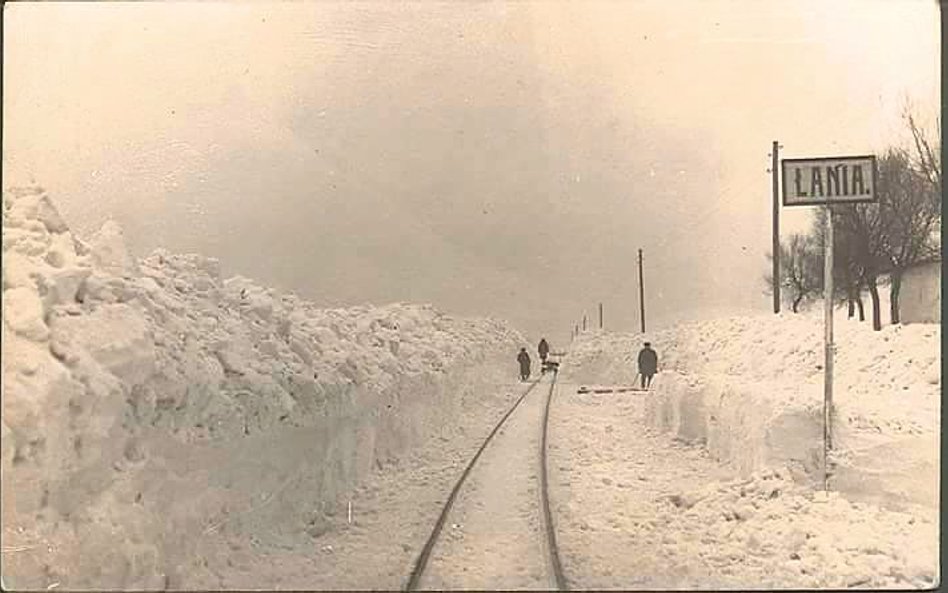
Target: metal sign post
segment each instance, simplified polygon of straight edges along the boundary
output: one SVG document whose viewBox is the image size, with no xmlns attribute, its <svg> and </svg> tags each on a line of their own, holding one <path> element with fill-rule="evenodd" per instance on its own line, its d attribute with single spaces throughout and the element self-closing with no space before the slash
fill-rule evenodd
<svg viewBox="0 0 948 593">
<path fill-rule="evenodd" d="M 832 445 L 834 343 L 833 338 L 833 254 L 834 240 L 832 204 L 876 202 L 877 169 L 875 155 L 850 157 L 827 157 L 803 159 L 785 159 L 781 162 L 783 186 L 783 206 L 800 206 L 817 205 L 825 208 L 824 281 L 824 382 L 822 479 L 823 490 L 828 492 L 828 458 Z"/>
<path fill-rule="evenodd" d="M 824 351 L 825 356 L 824 377 L 823 434 L 823 490 L 828 492 L 828 451 L 832 448 L 831 421 L 832 417 L 834 348 L 833 339 L 833 249 L 834 242 L 832 211 L 830 206 L 825 206 L 826 221 L 824 253 Z"/>
</svg>

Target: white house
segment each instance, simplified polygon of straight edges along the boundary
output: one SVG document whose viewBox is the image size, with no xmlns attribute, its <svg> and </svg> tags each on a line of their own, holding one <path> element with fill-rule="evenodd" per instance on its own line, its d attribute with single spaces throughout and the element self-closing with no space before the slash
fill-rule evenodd
<svg viewBox="0 0 948 593">
<path fill-rule="evenodd" d="M 933 261 L 927 262 L 916 265 L 906 270 L 903 276 L 899 297 L 900 318 L 902 323 L 941 323 L 941 259 Z"/>
</svg>

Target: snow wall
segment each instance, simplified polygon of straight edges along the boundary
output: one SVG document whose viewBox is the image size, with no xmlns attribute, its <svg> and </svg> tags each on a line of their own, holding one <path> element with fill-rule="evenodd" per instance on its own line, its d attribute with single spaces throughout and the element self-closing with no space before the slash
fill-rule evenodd
<svg viewBox="0 0 948 593">
<path fill-rule="evenodd" d="M 823 349 L 822 317 L 817 310 L 807 314 L 732 318 L 686 324 L 647 336 L 659 353 L 660 370 L 649 393 L 634 395 L 647 398 L 648 422 L 679 439 L 705 446 L 715 458 L 731 464 L 745 476 L 765 468 L 785 467 L 796 480 L 814 483 L 821 479 L 822 457 Z M 834 365 L 835 441 L 830 460 L 830 487 L 854 499 L 872 501 L 894 509 L 913 503 L 935 508 L 939 495 L 940 381 L 940 327 L 935 324 L 890 325 L 875 333 L 868 322 L 849 320 L 838 314 L 835 326 L 837 352 Z M 635 358 L 645 338 L 634 335 L 588 333 L 574 342 L 564 378 L 583 383 L 627 383 L 635 379 Z"/>
<path fill-rule="evenodd" d="M 416 443 L 456 421 L 461 393 L 475 374 L 507 367 L 522 338 L 499 321 L 448 318 L 429 306 L 397 305 L 328 310 L 258 286 L 243 277 L 222 280 L 216 260 L 159 251 L 138 262 L 128 254 L 119 227 L 108 222 L 88 244 L 73 236 L 43 191 L 35 188 L 8 192 L 3 203 L 2 460 L 3 573 L 7 586 L 39 588 L 56 581 L 69 588 L 174 588 L 199 539 L 225 529 L 251 533 L 281 525 L 318 532 L 335 506 L 333 501 L 376 466 L 396 461 Z"/>
</svg>

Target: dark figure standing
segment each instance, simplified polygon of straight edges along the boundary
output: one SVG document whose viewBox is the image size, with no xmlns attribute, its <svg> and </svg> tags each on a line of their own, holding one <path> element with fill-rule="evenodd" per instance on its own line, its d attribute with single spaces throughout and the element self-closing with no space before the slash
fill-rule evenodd
<svg viewBox="0 0 948 593">
<path fill-rule="evenodd" d="M 638 355 L 638 366 L 641 377 L 641 387 L 644 389 L 649 387 L 653 376 L 657 371 L 657 353 L 651 347 L 650 342 L 645 342 L 643 348 Z"/>
<path fill-rule="evenodd" d="M 522 381 L 528 380 L 530 376 L 530 370 L 531 360 L 525 348 L 521 348 L 521 350 L 517 357 L 517 359 L 520 365 L 520 377 Z"/>
<path fill-rule="evenodd" d="M 550 348 L 545 338 L 541 338 L 541 339 L 538 345 L 538 352 L 541 362 L 545 362 L 549 353 Z"/>
</svg>

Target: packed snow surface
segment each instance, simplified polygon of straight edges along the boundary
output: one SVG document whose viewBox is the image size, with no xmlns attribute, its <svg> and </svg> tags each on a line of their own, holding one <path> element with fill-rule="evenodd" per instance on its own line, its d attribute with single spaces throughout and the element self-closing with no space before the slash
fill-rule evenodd
<svg viewBox="0 0 948 593">
<path fill-rule="evenodd" d="M 794 481 L 785 469 L 763 469 L 742 478 L 736 468 L 715 461 L 701 445 L 686 443 L 651 427 L 642 394 L 578 394 L 577 384 L 559 383 L 551 412 L 551 499 L 564 569 L 571 588 L 600 590 L 775 589 L 870 587 L 926 588 L 936 581 L 938 556 L 938 525 L 932 513 L 886 510 L 872 504 L 851 501 L 838 492 L 824 498 L 819 491 Z"/>
<path fill-rule="evenodd" d="M 544 379 L 530 392 L 491 441 L 470 474 L 448 516 L 446 525 L 434 548 L 427 568 L 418 586 L 419 590 L 556 590 L 556 582 L 549 563 L 540 502 L 540 478 L 539 449 L 542 432 L 542 419 L 550 379 Z"/>
<path fill-rule="evenodd" d="M 940 327 L 929 324 L 890 326 L 874 333 L 869 324 L 837 317 L 832 450 L 829 456 L 829 498 L 818 496 L 822 480 L 823 326 L 820 314 L 733 318 L 691 323 L 645 336 L 589 332 L 575 340 L 562 380 L 576 386 L 551 413 L 567 425 L 553 431 L 557 448 L 570 447 L 566 468 L 573 505 L 560 506 L 564 516 L 606 514 L 599 529 L 579 538 L 592 554 L 584 574 L 591 586 L 724 587 L 837 587 L 876 586 L 925 587 L 937 582 L 940 412 Z M 648 538 L 663 543 L 657 558 L 675 579 L 631 581 L 601 573 L 593 579 L 597 566 L 610 565 L 603 530 L 627 542 L 624 551 Z M 577 393 L 583 385 L 628 385 L 636 378 L 636 354 L 646 339 L 659 351 L 659 372 L 649 393 Z M 633 480 L 660 484 L 645 501 Z M 710 462 L 732 474 L 731 478 L 715 477 Z M 638 509 L 651 504 L 631 519 L 626 508 Z"/>
<path fill-rule="evenodd" d="M 3 206 L 2 451 L 3 575 L 6 586 L 37 588 L 158 588 L 186 586 L 207 561 L 195 552 L 209 538 L 283 530 L 301 533 L 324 520 L 323 511 L 373 469 L 397 460 L 414 446 L 463 418 L 464 386 L 478 367 L 497 366 L 521 345 L 522 337 L 496 320 L 450 318 L 429 306 L 399 304 L 324 310 L 291 294 L 280 294 L 241 277 L 223 279 L 216 259 L 158 251 L 139 261 L 127 253 L 120 228 L 110 221 L 87 242 L 73 236 L 42 189 L 29 188 L 5 193 Z"/>
</svg>

